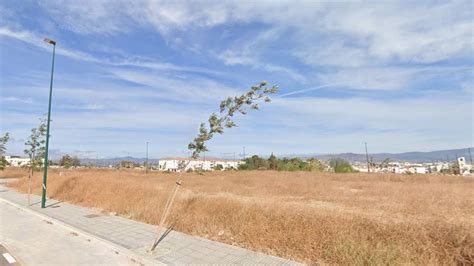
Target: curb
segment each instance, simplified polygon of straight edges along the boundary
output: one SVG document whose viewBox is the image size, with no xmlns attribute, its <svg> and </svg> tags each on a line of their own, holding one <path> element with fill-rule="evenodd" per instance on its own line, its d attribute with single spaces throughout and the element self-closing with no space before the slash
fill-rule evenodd
<svg viewBox="0 0 474 266">
<path fill-rule="evenodd" d="M 132 261 L 130 262 L 136 262 L 142 265 L 166 265 L 150 258 L 147 258 L 139 255 L 130 250 L 104 239 L 82 230 L 74 227 L 56 219 L 46 215 L 20 205 L 0 197 L 0 201 L 4 202 L 12 206 L 28 213 L 29 213 L 60 226 L 67 230 L 87 238 L 92 239 L 103 244 L 108 246 L 116 251 L 124 255 Z"/>
</svg>

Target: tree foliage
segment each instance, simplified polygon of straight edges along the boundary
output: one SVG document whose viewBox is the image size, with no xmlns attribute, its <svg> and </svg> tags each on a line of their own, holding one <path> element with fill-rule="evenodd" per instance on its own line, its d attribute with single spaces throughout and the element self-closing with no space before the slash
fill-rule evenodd
<svg viewBox="0 0 474 266">
<path fill-rule="evenodd" d="M 217 164 L 214 168 L 214 170 L 219 171 L 224 170 L 224 166 L 221 164 Z"/>
<path fill-rule="evenodd" d="M 334 169 L 334 172 L 339 173 L 349 173 L 353 172 L 353 169 L 349 162 L 343 159 L 340 158 L 330 159 L 329 163 L 332 169 Z"/>
<path fill-rule="evenodd" d="M 257 155 L 253 155 L 252 157 L 246 159 L 244 164 L 239 165 L 239 170 L 257 170 L 255 169 L 264 170 L 292 171 L 323 171 L 325 168 L 324 164 L 319 161 L 318 159 L 312 158 L 305 160 L 298 158 L 287 158 L 279 159 L 272 153 L 268 159 L 261 158 Z"/>
<path fill-rule="evenodd" d="M 236 126 L 233 120 L 234 114 L 239 113 L 243 115 L 247 114 L 249 108 L 255 110 L 259 110 L 258 101 L 262 100 L 265 102 L 271 102 L 269 95 L 276 93 L 278 89 L 277 86 L 268 87 L 266 82 L 262 81 L 257 85 L 252 86 L 250 90 L 240 96 L 230 97 L 220 103 L 220 110 L 219 114 L 213 113 L 209 116 L 208 123 L 201 123 L 198 136 L 194 138 L 193 142 L 189 143 L 188 148 L 192 153 L 192 158 L 197 159 L 200 153 L 208 150 L 206 142 L 213 138 L 214 134 L 221 134 L 224 132 L 224 128 L 231 128 Z"/>
<path fill-rule="evenodd" d="M 66 168 L 75 167 L 73 168 L 80 166 L 80 161 L 76 156 L 72 157 L 70 155 L 66 154 L 67 155 L 62 156 L 60 160 L 59 161 L 59 165 Z"/>
<path fill-rule="evenodd" d="M 278 165 L 278 160 L 274 154 L 272 153 L 270 157 L 268 159 L 268 169 L 275 170 L 277 169 Z"/>
<path fill-rule="evenodd" d="M 25 143 L 26 147 L 27 147 L 24 151 L 25 154 L 29 156 L 30 160 L 30 166 L 33 170 L 40 167 L 43 161 L 45 150 L 46 123 L 46 119 L 42 118 L 44 119 L 40 119 L 40 123 L 37 128 L 32 128 L 31 133 L 28 139 Z"/>
<path fill-rule="evenodd" d="M 140 164 L 134 161 L 130 160 L 122 160 L 120 163 L 120 167 L 125 168 L 131 168 L 140 167 Z"/>
<path fill-rule="evenodd" d="M 9 134 L 7 131 L 1 138 L 0 136 L 0 170 L 2 170 L 6 167 L 7 163 L 6 159 L 5 158 L 6 149 L 6 145 L 10 139 Z"/>
</svg>

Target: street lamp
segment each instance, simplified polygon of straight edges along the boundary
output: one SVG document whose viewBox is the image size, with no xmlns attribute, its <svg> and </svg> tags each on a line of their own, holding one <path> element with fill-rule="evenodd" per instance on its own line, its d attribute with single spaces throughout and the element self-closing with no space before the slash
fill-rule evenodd
<svg viewBox="0 0 474 266">
<path fill-rule="evenodd" d="M 48 116 L 47 122 L 46 143 L 45 147 L 44 166 L 44 171 L 43 180 L 42 195 L 41 208 L 45 208 L 46 198 L 46 185 L 47 181 L 48 165 L 48 161 L 49 139 L 50 125 L 51 107 L 52 91 L 53 79 L 54 67 L 55 51 L 56 41 L 50 40 L 52 39 L 45 38 L 44 41 L 49 44 L 53 44 L 53 50 L 52 67 L 51 71 L 50 90 L 49 95 Z"/>
</svg>

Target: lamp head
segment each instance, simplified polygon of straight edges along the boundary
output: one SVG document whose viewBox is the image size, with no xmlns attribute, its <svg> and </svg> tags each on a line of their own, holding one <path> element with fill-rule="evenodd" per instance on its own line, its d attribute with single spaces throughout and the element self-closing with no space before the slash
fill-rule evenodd
<svg viewBox="0 0 474 266">
<path fill-rule="evenodd" d="M 56 41 L 52 40 L 48 38 L 46 38 L 43 40 L 47 43 L 54 45 L 56 45 Z"/>
</svg>

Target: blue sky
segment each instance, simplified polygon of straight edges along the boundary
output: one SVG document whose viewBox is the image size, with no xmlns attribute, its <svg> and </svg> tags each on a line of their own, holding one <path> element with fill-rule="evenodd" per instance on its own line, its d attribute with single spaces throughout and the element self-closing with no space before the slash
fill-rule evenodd
<svg viewBox="0 0 474 266">
<path fill-rule="evenodd" d="M 343 1 L 333 2 L 311 1 L 168 1 L 11 1 L 0 1 L 0 44 L 1 132 L 9 131 L 13 139 L 8 145 L 8 154 L 21 155 L 30 129 L 38 124 L 38 119 L 46 112 L 52 48 L 42 41 L 45 36 L 58 41 L 53 98 L 51 149 L 57 155 L 67 153 L 83 157 L 144 156 L 145 142 L 150 141 L 150 157 L 187 155 L 186 146 L 195 136 L 200 122 L 206 120 L 210 113 L 217 111 L 220 100 L 243 92 L 261 79 L 279 86 L 280 90 L 271 103 L 236 120 L 238 126 L 219 136 L 208 145 L 213 156 L 225 156 L 242 153 L 242 145 L 248 154 L 268 154 L 364 152 L 364 141 L 368 142 L 371 152 L 425 151 L 473 146 L 473 92 L 474 88 L 473 1 Z"/>
</svg>

